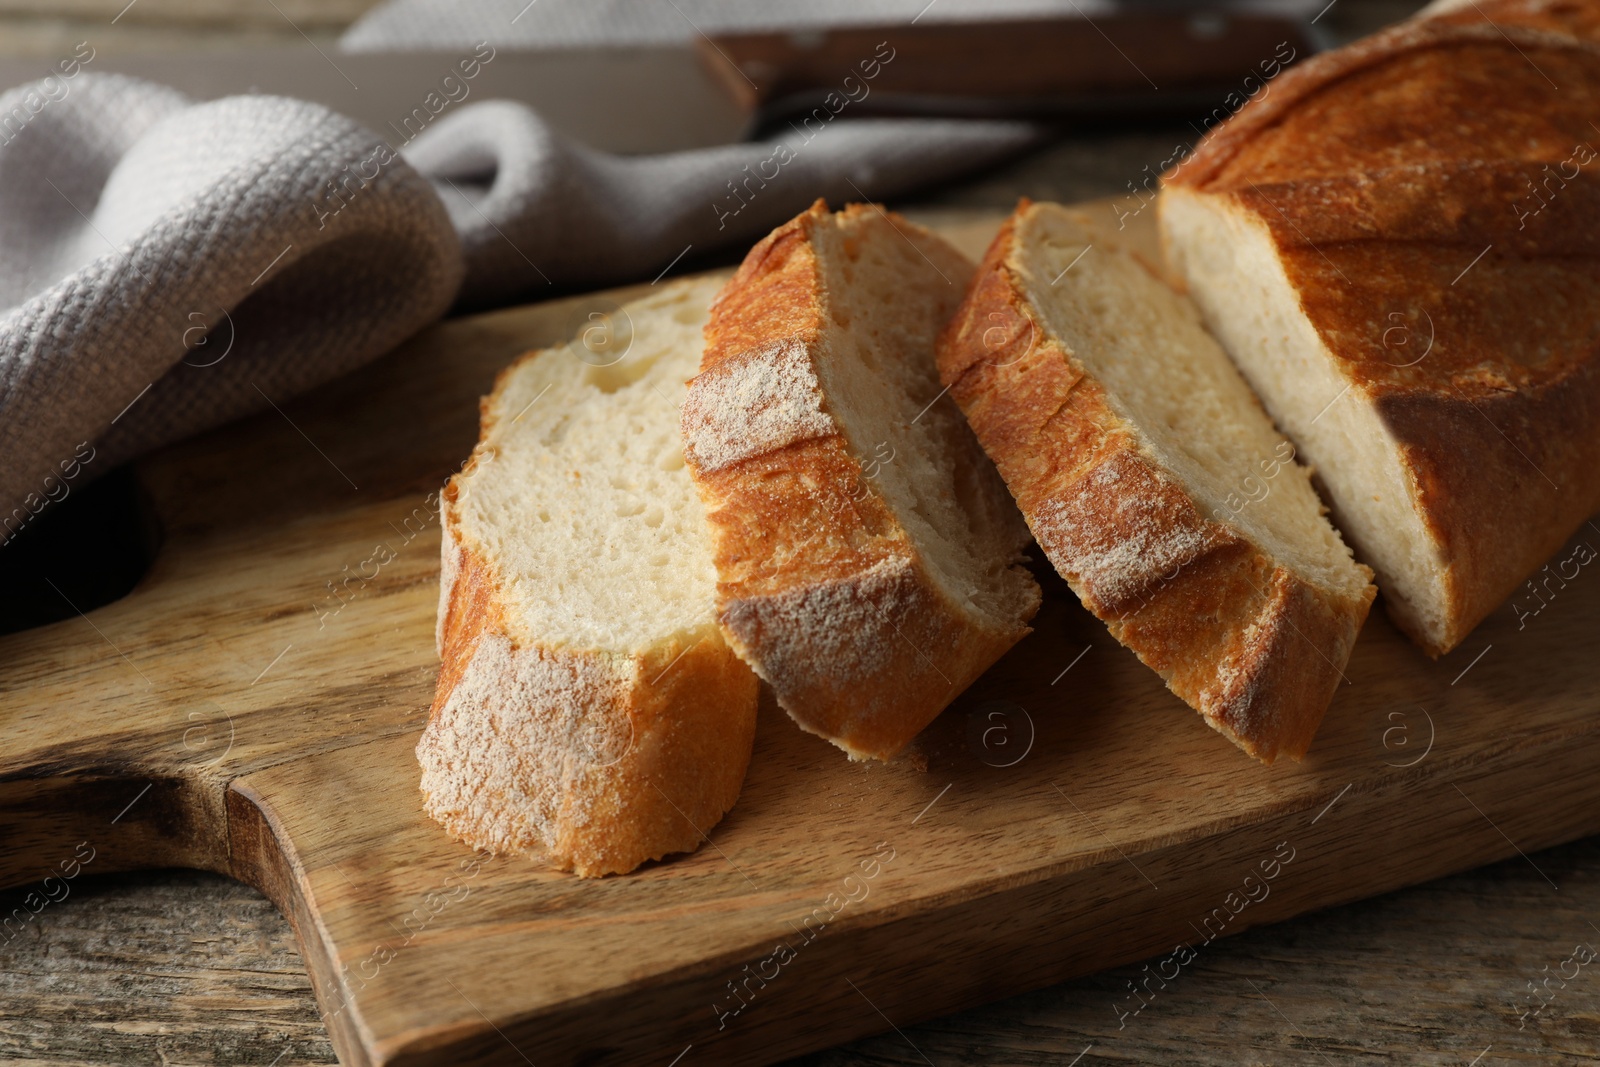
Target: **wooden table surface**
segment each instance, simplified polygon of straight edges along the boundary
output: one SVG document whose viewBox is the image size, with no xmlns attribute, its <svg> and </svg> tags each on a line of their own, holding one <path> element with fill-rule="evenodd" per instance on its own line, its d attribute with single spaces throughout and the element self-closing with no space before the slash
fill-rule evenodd
<svg viewBox="0 0 1600 1067">
<path fill-rule="evenodd" d="M 798 1061 L 814 1067 L 866 1064 L 1263 1064 L 1396 1062 L 1457 1065 L 1600 1061 L 1600 976 L 1581 963 L 1600 941 L 1600 839 L 1590 839 L 1220 941 L 1124 1026 L 1113 1009 L 1144 971 L 1131 965 L 920 1025 L 897 1029 Z M 322 1064 L 335 1062 L 288 924 L 258 892 L 217 876 L 182 871 L 86 878 L 0 949 L 0 1064 Z M 140 0 L 110 27 L 127 0 L 0 0 L 0 52 L 50 55 L 90 35 L 114 48 L 201 46 L 218 41 L 332 39 L 370 0 Z M 1181 128 L 1067 139 L 988 175 L 919 202 L 954 207 L 1007 207 L 1020 195 L 1070 201 L 1117 194 L 1166 156 L 1187 131 Z M 1343 36 L 1363 31 L 1415 8 L 1405 0 L 1339 0 L 1324 21 Z M 21 904 L 21 892 L 0 893 L 0 915 Z"/>
</svg>

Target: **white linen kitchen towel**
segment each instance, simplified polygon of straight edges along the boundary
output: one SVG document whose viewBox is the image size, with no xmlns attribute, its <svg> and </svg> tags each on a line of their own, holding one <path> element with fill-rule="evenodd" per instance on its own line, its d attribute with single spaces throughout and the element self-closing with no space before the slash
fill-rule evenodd
<svg viewBox="0 0 1600 1067">
<path fill-rule="evenodd" d="M 948 120 L 856 119 L 794 127 L 772 144 L 742 144 L 649 156 L 616 156 L 591 150 L 556 133 L 525 105 L 485 100 L 428 129 L 405 149 L 405 159 L 434 180 L 463 240 L 467 266 L 461 304 L 476 308 L 537 297 L 553 283 L 593 286 L 627 280 L 649 280 L 685 252 L 748 245 L 820 197 L 832 203 L 891 197 L 967 170 L 1035 140 L 1039 129 L 1024 123 Z"/>
<path fill-rule="evenodd" d="M 400 161 L 384 169 L 332 224 L 320 224 L 311 206 L 342 164 L 368 157 L 382 142 L 353 122 L 317 105 L 277 97 L 243 96 L 198 104 L 162 86 L 114 75 L 54 77 L 0 94 L 0 457 L 0 538 L 8 541 L 53 499 L 134 454 L 281 400 L 370 360 L 449 308 L 463 272 L 459 241 L 430 183 Z M 95 451 L 87 472 L 79 468 L 85 442 Z"/>
<path fill-rule="evenodd" d="M 1031 142 L 1038 132 L 1027 124 L 923 120 L 835 122 L 810 141 L 739 145 L 652 157 L 619 158 L 590 150 L 555 134 L 525 105 L 487 100 L 447 114 L 401 150 L 321 105 L 253 94 L 199 104 L 165 87 L 121 76 L 75 71 L 0 94 L 0 451 L 0 544 L 8 542 L 54 499 L 144 451 L 289 398 L 381 354 L 455 305 L 477 307 L 539 297 L 562 288 L 651 279 L 692 245 L 697 252 L 748 242 L 821 195 L 834 201 L 892 196 L 977 166 Z"/>
</svg>

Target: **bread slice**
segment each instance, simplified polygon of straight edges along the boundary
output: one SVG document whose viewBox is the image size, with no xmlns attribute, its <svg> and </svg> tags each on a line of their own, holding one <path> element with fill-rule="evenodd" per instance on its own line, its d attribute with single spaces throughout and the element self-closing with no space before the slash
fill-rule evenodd
<svg viewBox="0 0 1600 1067">
<path fill-rule="evenodd" d="M 753 744 L 758 681 L 724 641 L 715 616 L 715 576 L 704 512 L 684 466 L 678 424 L 684 381 L 698 369 L 705 312 L 722 279 L 702 278 L 663 287 L 615 314 L 614 347 L 632 338 L 620 360 L 590 358 L 575 344 L 529 353 L 501 374 L 482 406 L 481 441 L 442 495 L 442 571 L 437 639 L 442 664 L 430 721 L 417 748 L 426 811 L 450 832 L 476 849 L 534 854 L 585 877 L 624 872 L 669 853 L 693 850 L 738 797 Z"/>
<path fill-rule="evenodd" d="M 1600 365 L 1595 308 L 1600 300 L 1600 176 L 1592 118 L 1600 112 L 1600 46 L 1572 34 L 1600 32 L 1593 3 L 1484 0 L 1418 20 L 1290 69 L 1263 96 L 1215 131 L 1165 182 L 1158 211 L 1168 254 L 1211 326 L 1281 427 L 1317 469 L 1340 529 L 1375 572 L 1393 620 L 1433 656 L 1454 648 L 1600 507 Z"/>
<path fill-rule="evenodd" d="M 1376 591 L 1324 515 L 1309 478 L 1220 347 L 1204 330 L 1197 311 L 1112 233 L 1095 232 L 1087 218 L 1054 205 L 1023 202 L 997 235 L 961 309 L 940 339 L 940 373 L 1008 485 L 1045 553 L 1089 609 L 1211 725 L 1262 762 L 1305 754 L 1334 692 Z"/>
<path fill-rule="evenodd" d="M 802 728 L 828 739 L 856 759 L 891 757 L 1024 634 L 1040 600 L 1037 585 L 1020 563 L 1029 535 L 1003 485 L 938 382 L 932 349 L 937 332 L 956 304 L 973 265 L 937 236 L 875 206 L 852 205 L 835 215 L 820 201 L 757 244 L 711 308 L 701 373 L 691 383 L 682 418 L 686 455 L 712 525 L 720 615 L 731 645 L 773 688 L 779 702 Z"/>
</svg>

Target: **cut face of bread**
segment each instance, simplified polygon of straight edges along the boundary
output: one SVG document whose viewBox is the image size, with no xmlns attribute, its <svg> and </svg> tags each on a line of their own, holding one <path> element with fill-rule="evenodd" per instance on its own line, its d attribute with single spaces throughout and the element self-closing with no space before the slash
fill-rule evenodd
<svg viewBox="0 0 1600 1067">
<path fill-rule="evenodd" d="M 722 620 L 732 646 L 774 689 L 779 702 L 803 728 L 831 740 L 854 758 L 890 758 L 1028 630 L 1040 593 L 1020 562 L 1028 533 L 1000 481 L 938 381 L 932 348 L 938 331 L 957 303 L 972 265 L 932 233 L 872 206 L 854 205 L 833 215 L 820 202 L 758 244 L 718 298 L 708 321 L 702 372 L 691 384 L 682 422 L 688 460 L 712 524 Z"/>
<path fill-rule="evenodd" d="M 728 647 L 715 620 L 715 571 L 705 517 L 683 461 L 678 425 L 685 380 L 698 370 L 702 323 L 721 278 L 703 278 L 667 286 L 586 329 L 612 330 L 606 348 L 626 351 L 597 357 L 582 341 L 528 354 L 503 373 L 483 404 L 482 437 L 469 462 L 446 489 L 438 643 L 443 664 L 432 715 L 418 749 L 426 811 L 455 835 L 476 848 L 540 855 L 555 866 L 588 876 L 627 871 L 648 860 L 694 848 L 739 795 L 753 741 L 758 681 Z"/>
<path fill-rule="evenodd" d="M 1213 726 L 1262 761 L 1304 755 L 1336 687 L 1374 594 L 1369 571 L 1357 565 L 1326 518 L 1305 470 L 1190 305 L 1112 234 L 1094 231 L 1086 219 L 1055 205 L 1024 203 L 1002 229 L 940 345 L 940 371 L 1015 496 L 1041 547 L 1088 608 Z"/>
<path fill-rule="evenodd" d="M 1447 653 L 1600 508 L 1600 280 L 1600 170 L 1593 117 L 1600 112 L 1600 22 L 1595 4 L 1558 0 L 1483 0 L 1449 7 L 1288 70 L 1266 94 L 1216 130 L 1164 182 L 1159 215 L 1167 255 L 1215 332 L 1280 425 L 1318 472 L 1341 530 L 1376 572 L 1391 618 L 1431 655 Z"/>
<path fill-rule="evenodd" d="M 1254 214 L 1212 197 L 1199 197 L 1180 189 L 1169 191 L 1161 209 L 1175 267 L 1190 280 L 1190 292 L 1224 345 L 1269 405 L 1274 417 L 1319 475 L 1336 508 L 1335 520 L 1379 577 L 1390 613 L 1408 631 L 1438 645 L 1450 628 L 1450 595 L 1445 583 L 1448 570 L 1441 548 L 1425 527 L 1402 456 L 1402 444 L 1362 393 L 1351 397 L 1352 382 L 1342 374 L 1321 336 L 1304 313 L 1265 225 Z M 1428 343 L 1425 335 L 1400 345 L 1397 331 L 1394 360 L 1402 363 Z"/>
</svg>

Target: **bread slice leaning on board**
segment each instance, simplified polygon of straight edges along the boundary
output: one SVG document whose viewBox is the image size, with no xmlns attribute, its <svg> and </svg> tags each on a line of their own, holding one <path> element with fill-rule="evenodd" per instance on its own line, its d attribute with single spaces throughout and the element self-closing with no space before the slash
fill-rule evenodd
<svg viewBox="0 0 1600 1067">
<path fill-rule="evenodd" d="M 1293 67 L 1165 177 L 1158 210 L 1167 253 L 1212 328 L 1325 487 L 1337 525 L 1377 576 L 1390 616 L 1435 657 L 1455 647 L 1600 507 L 1600 135 L 1600 5 L 1559 0 L 1477 0 L 1435 6 L 1427 16 Z"/>
<path fill-rule="evenodd" d="M 778 701 L 801 727 L 833 742 L 854 758 L 890 758 L 1025 633 L 1041 596 L 1021 561 L 1029 535 L 998 475 L 938 382 L 933 349 L 938 331 L 958 303 L 973 264 L 939 237 L 876 206 L 851 205 L 835 215 L 820 201 L 756 245 L 710 309 L 701 372 L 691 383 L 681 418 L 687 459 L 711 522 L 720 615 L 732 647 L 772 686 Z"/>
<path fill-rule="evenodd" d="M 533 854 L 585 877 L 624 872 L 669 853 L 693 850 L 739 795 L 753 744 L 758 681 L 725 642 L 716 619 L 715 574 L 705 514 L 684 467 L 678 425 L 684 382 L 699 369 L 702 323 L 721 278 L 703 278 L 669 285 L 622 308 L 611 348 L 632 333 L 624 354 L 597 358 L 576 343 L 530 353 L 503 372 L 482 405 L 481 441 L 443 494 L 442 574 L 437 641 L 442 664 L 433 711 L 417 750 L 427 813 L 476 849 Z"/>
<path fill-rule="evenodd" d="M 998 235 L 939 348 L 939 371 L 1021 507 L 1041 548 L 1089 609 L 1212 726 L 1259 760 L 1303 756 L 1324 716 L 1372 600 L 1371 572 L 1357 564 L 1326 518 L 1308 475 L 1190 304 L 1114 234 L 1095 230 L 1086 216 L 1052 205 L 1023 202 Z"/>
</svg>

